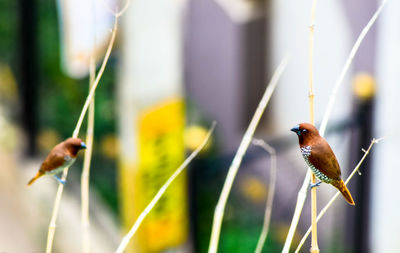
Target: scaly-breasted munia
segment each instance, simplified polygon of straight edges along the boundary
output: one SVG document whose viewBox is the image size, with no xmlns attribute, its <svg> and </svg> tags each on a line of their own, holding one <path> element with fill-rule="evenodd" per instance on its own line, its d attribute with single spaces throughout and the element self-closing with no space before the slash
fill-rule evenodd
<svg viewBox="0 0 400 253">
<path fill-rule="evenodd" d="M 341 170 L 336 157 L 327 141 L 322 137 L 320 136 L 318 131 L 312 124 L 306 123 L 302 123 L 292 128 L 291 131 L 295 132 L 298 136 L 301 153 L 307 164 L 318 179 L 324 182 L 332 185 L 338 189 L 349 204 L 353 205 L 355 204 L 351 195 L 348 189 L 341 178 Z"/>
<path fill-rule="evenodd" d="M 30 185 L 40 177 L 44 175 L 53 175 L 60 183 L 65 184 L 65 181 L 61 180 L 57 175 L 63 171 L 67 167 L 71 166 L 75 162 L 78 151 L 82 149 L 86 149 L 86 145 L 81 139 L 77 138 L 68 138 L 68 139 L 56 145 L 50 152 L 42 164 L 36 175 L 29 181 L 27 185 Z"/>
</svg>

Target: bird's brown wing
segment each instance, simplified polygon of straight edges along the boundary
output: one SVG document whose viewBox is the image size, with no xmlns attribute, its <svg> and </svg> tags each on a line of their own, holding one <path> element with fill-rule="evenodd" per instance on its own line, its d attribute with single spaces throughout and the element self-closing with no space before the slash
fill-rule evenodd
<svg viewBox="0 0 400 253">
<path fill-rule="evenodd" d="M 65 154 L 62 152 L 57 152 L 56 150 L 52 150 L 48 156 L 46 158 L 42 164 L 40 168 L 40 171 L 45 172 L 43 173 L 51 171 L 63 165 L 65 161 Z"/>
<path fill-rule="evenodd" d="M 309 162 L 315 166 L 318 170 L 327 176 L 331 179 L 337 179 L 337 180 L 341 179 L 341 171 L 338 162 L 334 153 L 327 142 L 323 138 L 320 143 L 314 144 L 312 147 L 310 156 L 308 158 Z"/>
</svg>

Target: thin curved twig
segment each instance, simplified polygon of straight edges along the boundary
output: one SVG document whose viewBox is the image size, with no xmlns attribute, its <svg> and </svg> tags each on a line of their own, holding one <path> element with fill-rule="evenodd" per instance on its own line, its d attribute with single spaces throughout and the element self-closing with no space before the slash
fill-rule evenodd
<svg viewBox="0 0 400 253">
<path fill-rule="evenodd" d="M 155 196 L 138 217 L 129 232 L 125 235 L 117 249 L 115 253 L 122 253 L 125 249 L 145 218 L 150 212 L 157 203 L 167 189 L 170 185 L 175 179 L 188 165 L 200 151 L 204 148 L 216 126 L 216 122 L 214 121 L 211 127 L 203 141 L 180 166 L 159 190 Z"/>
<path fill-rule="evenodd" d="M 89 107 L 88 121 L 87 130 L 86 142 L 87 148 L 85 152 L 81 177 L 81 223 L 83 236 L 82 239 L 82 253 L 90 253 L 90 236 L 89 205 L 89 187 L 90 169 L 92 154 L 93 147 L 94 125 L 94 120 L 95 100 L 93 99 Z M 90 73 L 89 90 L 91 89 L 94 83 L 95 75 L 95 61 L 92 53 L 90 61 Z"/>
<path fill-rule="evenodd" d="M 119 11 L 114 10 L 108 6 L 108 4 L 104 1 L 106 0 L 102 0 L 101 2 L 104 8 L 109 12 L 115 17 L 119 17 L 123 15 L 126 10 L 127 10 L 130 5 L 131 0 L 126 0 L 125 3 L 124 7 Z M 118 9 L 117 7 L 116 9 Z"/>
<path fill-rule="evenodd" d="M 269 229 L 270 222 L 273 203 L 274 195 L 275 195 L 276 181 L 277 162 L 275 149 L 265 142 L 264 140 L 254 139 L 252 143 L 255 145 L 259 146 L 263 149 L 270 154 L 270 180 L 267 200 L 262 231 L 259 238 L 256 248 L 255 253 L 261 253 L 267 237 Z"/>
<path fill-rule="evenodd" d="M 336 82 L 333 90 L 330 96 L 327 108 L 324 115 L 319 131 L 321 136 L 323 136 L 325 132 L 329 119 L 333 109 L 334 103 L 336 99 L 337 93 L 352 62 L 363 40 L 369 31 L 370 29 L 377 19 L 382 11 L 387 1 L 388 0 L 383 0 L 381 4 L 362 31 L 361 32 L 352 48 L 344 66 L 343 67 L 341 72 Z"/>
<path fill-rule="evenodd" d="M 367 150 L 361 149 L 363 150 L 365 154 L 364 155 L 361 159 L 345 182 L 345 185 L 349 184 L 348 183 L 352 178 L 356 172 L 359 172 L 359 169 L 361 165 L 369 153 L 373 145 L 377 143 L 383 139 L 381 138 L 379 139 L 374 139 L 372 140 L 370 145 Z M 336 193 L 319 213 L 317 218 L 317 222 L 319 221 L 337 198 L 340 194 L 339 190 Z M 307 231 L 306 233 L 301 240 L 295 252 L 298 253 L 311 231 L 311 226 Z"/>
<path fill-rule="evenodd" d="M 262 98 L 244 135 L 234 158 L 228 172 L 221 194 L 214 212 L 214 216 L 211 235 L 209 248 L 208 253 L 216 253 L 217 251 L 220 234 L 221 227 L 225 208 L 229 194 L 243 157 L 250 143 L 256 128 L 267 105 L 277 85 L 281 75 L 286 67 L 288 62 L 288 56 L 285 56 L 275 71 L 269 84 Z"/>
<path fill-rule="evenodd" d="M 88 95 L 82 110 L 75 129 L 73 133 L 73 137 L 78 137 L 79 133 L 84 117 L 91 102 L 95 93 L 95 91 L 97 87 L 104 72 L 107 63 L 111 53 L 115 40 L 117 32 L 118 26 L 118 18 L 116 15 L 113 30 L 111 36 L 110 42 L 107 49 L 106 53 L 101 66 L 94 82 L 93 86 L 90 91 Z"/>
</svg>

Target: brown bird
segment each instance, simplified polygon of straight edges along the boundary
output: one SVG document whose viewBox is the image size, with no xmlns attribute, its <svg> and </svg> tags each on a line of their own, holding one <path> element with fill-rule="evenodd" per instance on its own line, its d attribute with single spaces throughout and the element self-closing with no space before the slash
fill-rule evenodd
<svg viewBox="0 0 400 253">
<path fill-rule="evenodd" d="M 78 151 L 82 149 L 86 149 L 86 145 L 81 139 L 77 138 L 68 138 L 68 139 L 56 145 L 50 152 L 42 164 L 36 175 L 29 181 L 27 185 L 29 186 L 40 177 L 44 175 L 53 175 L 60 183 L 65 184 L 65 181 L 60 179 L 57 175 L 63 171 L 67 167 L 71 166 L 75 162 Z"/>
<path fill-rule="evenodd" d="M 312 124 L 306 123 L 302 123 L 292 128 L 291 131 L 295 132 L 298 136 L 301 153 L 307 164 L 311 169 L 315 176 L 321 181 L 332 185 L 338 189 L 349 204 L 355 205 L 352 197 L 348 189 L 341 178 L 341 170 L 336 157 L 327 141 L 322 137 L 320 136 L 318 131 Z M 322 183 L 318 181 L 318 183 L 311 185 L 311 187 L 318 186 Z"/>
</svg>

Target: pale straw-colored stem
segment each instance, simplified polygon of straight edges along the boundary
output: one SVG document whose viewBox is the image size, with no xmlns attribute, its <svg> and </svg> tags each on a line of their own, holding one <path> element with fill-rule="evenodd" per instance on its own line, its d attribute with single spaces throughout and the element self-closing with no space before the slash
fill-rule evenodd
<svg viewBox="0 0 400 253">
<path fill-rule="evenodd" d="M 369 31 L 371 27 L 375 22 L 377 18 L 380 14 L 387 1 L 388 0 L 384 0 L 379 7 L 362 31 L 359 36 L 354 45 L 348 57 L 340 75 L 329 98 L 328 106 L 324 114 L 322 122 L 319 131 L 321 136 L 324 136 L 328 121 L 330 117 L 333 106 L 336 99 L 338 90 L 343 82 L 345 74 L 346 74 L 351 64 L 353 59 L 366 35 Z M 308 170 L 305 177 L 301 188 L 298 193 L 297 201 L 294 214 L 286 240 L 283 248 L 282 253 L 288 253 L 290 249 L 290 246 L 294 236 L 306 198 L 306 193 L 309 185 L 311 174 L 312 174 L 310 170 Z"/>
<path fill-rule="evenodd" d="M 311 175 L 312 173 L 310 169 L 308 169 L 301 188 L 300 189 L 297 196 L 297 200 L 295 209 L 291 223 L 289 230 L 284 246 L 282 250 L 282 253 L 288 253 L 298 224 L 307 195 L 307 191 L 309 187 Z"/>
<path fill-rule="evenodd" d="M 130 5 L 131 0 L 126 0 L 125 3 L 124 7 L 118 12 L 114 13 L 113 13 L 115 17 L 119 17 L 123 15 L 126 10 L 127 10 Z"/>
<path fill-rule="evenodd" d="M 160 189 L 151 201 L 146 207 L 142 213 L 140 214 L 130 230 L 123 238 L 121 242 L 116 251 L 116 253 L 120 253 L 124 252 L 130 241 L 135 234 L 138 229 L 143 221 L 146 217 L 151 211 L 165 192 L 170 185 L 180 174 L 196 156 L 204 147 L 208 141 L 215 128 L 216 122 L 213 122 L 211 127 L 206 136 L 202 142 L 191 154 L 181 165 L 172 175 Z"/>
<path fill-rule="evenodd" d="M 50 223 L 48 227 L 48 232 L 46 248 L 46 253 L 51 253 L 52 251 L 52 247 L 54 239 L 55 232 L 56 226 L 56 222 L 57 216 L 59 209 L 60 204 L 64 186 L 63 184 L 59 184 L 54 205 L 53 211 Z M 65 168 L 62 179 L 65 180 L 69 168 Z"/>
<path fill-rule="evenodd" d="M 93 94 L 92 102 L 90 104 L 88 111 L 88 123 L 86 141 L 87 148 L 85 152 L 83 167 L 81 178 L 81 218 L 83 238 L 82 239 L 82 253 L 90 253 L 90 231 L 89 208 L 89 188 L 90 170 L 91 160 L 93 148 L 94 126 L 94 109 L 95 111 L 94 101 L 95 99 Z M 95 81 L 96 74 L 95 69 L 96 71 L 94 57 L 93 55 L 94 51 L 93 49 L 90 61 L 90 82 L 89 91 L 93 88 Z M 112 12 L 116 18 L 117 18 L 123 14 L 129 6 L 131 0 L 127 0 L 123 9 L 117 13 Z"/>
<path fill-rule="evenodd" d="M 79 134 L 80 128 L 82 124 L 83 119 L 90 104 L 93 98 L 96 89 L 98 85 L 104 71 L 110 55 L 115 39 L 117 31 L 118 17 L 115 17 L 115 21 L 109 44 L 102 64 L 98 74 L 86 100 L 82 110 L 72 137 L 77 138 Z M 48 229 L 48 234 L 46 248 L 46 253 L 51 253 L 53 244 L 54 237 L 56 226 L 56 221 L 58 214 L 60 204 L 64 186 L 63 184 L 59 184 L 54 205 L 50 223 Z M 62 180 L 66 180 L 68 173 L 69 168 L 65 168 L 62 176 Z"/>
<path fill-rule="evenodd" d="M 311 19 L 310 29 L 309 52 L 309 97 L 310 119 L 310 123 L 314 125 L 314 103 L 313 80 L 313 59 L 314 37 L 315 14 L 316 4 L 316 0 L 313 0 L 312 4 Z M 313 187 L 311 190 L 311 216 L 312 232 L 312 236 L 310 252 L 313 253 L 319 253 L 318 241 L 317 234 L 317 224 L 316 220 L 317 208 L 317 197 L 316 192 L 317 188 Z M 311 177 L 311 183 L 314 184 L 316 183 L 316 177 L 312 172 Z"/>
<path fill-rule="evenodd" d="M 270 180 L 266 206 L 264 217 L 264 221 L 262 231 L 259 238 L 256 248 L 255 253 L 261 253 L 266 240 L 268 234 L 271 216 L 272 209 L 276 183 L 276 178 L 277 164 L 276 153 L 275 149 L 268 144 L 262 140 L 254 139 L 253 144 L 261 147 L 270 154 Z"/>
<path fill-rule="evenodd" d="M 89 209 L 89 185 L 90 169 L 92 154 L 93 146 L 94 124 L 94 119 L 95 101 L 94 97 L 89 107 L 88 116 L 88 120 L 86 142 L 87 148 L 85 152 L 82 172 L 81 177 L 81 221 L 83 238 L 82 239 L 82 253 L 90 253 L 90 232 Z M 95 63 L 94 59 L 93 52 L 90 61 L 90 72 L 89 91 L 94 84 L 95 74 Z"/>
<path fill-rule="evenodd" d="M 367 150 L 361 149 L 365 152 L 363 156 L 359 162 L 350 175 L 345 182 L 346 186 L 356 172 L 358 172 L 361 165 L 369 153 L 373 145 L 377 143 L 383 139 L 373 139 L 370 145 Z M 317 223 L 319 221 L 330 207 L 332 204 L 338 197 L 341 194 L 338 190 L 336 193 L 321 211 L 318 215 L 317 219 Z M 310 226 L 306 233 L 301 240 L 295 252 L 298 253 L 311 231 L 311 227 Z"/>
<path fill-rule="evenodd" d="M 313 187 L 311 190 L 311 220 L 312 226 L 311 224 L 312 230 L 312 239 L 310 251 L 312 253 L 318 253 L 319 251 L 317 236 L 317 224 L 316 215 L 317 211 L 316 194 L 316 187 Z M 316 179 L 314 174 L 312 172 L 311 179 L 311 183 L 314 184 L 316 183 Z"/>
<path fill-rule="evenodd" d="M 309 27 L 309 105 L 310 123 L 314 125 L 314 97 L 315 95 L 313 89 L 313 58 L 314 38 L 314 34 L 315 18 L 316 0 L 313 0 L 312 4 L 311 19 L 311 23 Z"/>
<path fill-rule="evenodd" d="M 125 3 L 124 7 L 119 11 L 118 12 L 118 8 L 114 8 L 116 9 L 111 8 L 105 0 L 102 0 L 100 1 L 104 8 L 108 10 L 111 14 L 117 18 L 123 15 L 126 10 L 127 10 L 130 5 L 131 0 L 126 0 Z"/>
<path fill-rule="evenodd" d="M 219 200 L 215 209 L 210 242 L 208 253 L 213 253 L 217 252 L 220 233 L 225 208 L 230 191 L 243 157 L 251 141 L 256 128 L 267 105 L 278 83 L 280 77 L 287 65 L 288 61 L 288 56 L 285 56 L 275 71 L 270 82 L 267 87 L 265 92 L 247 129 L 243 137 L 236 154 L 229 169 Z"/>
<path fill-rule="evenodd" d="M 113 47 L 117 32 L 118 24 L 118 17 L 115 17 L 115 20 L 113 30 L 111 36 L 110 42 L 107 49 L 106 53 L 101 66 L 95 80 L 93 85 L 86 100 L 82 110 L 75 129 L 73 133 L 73 137 L 76 138 L 79 134 L 80 129 L 85 115 L 89 106 L 90 103 L 93 98 L 96 89 L 104 72 L 107 63 Z"/>
</svg>

